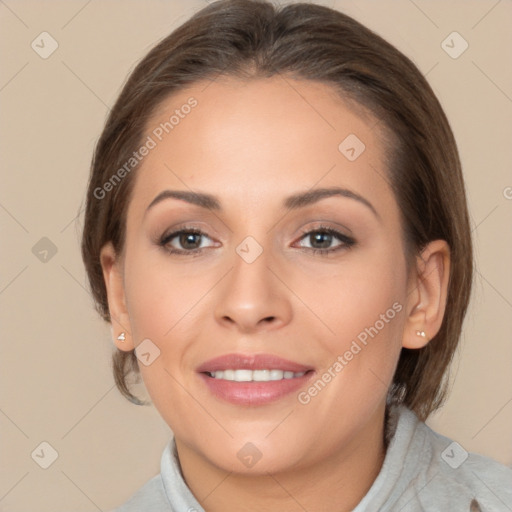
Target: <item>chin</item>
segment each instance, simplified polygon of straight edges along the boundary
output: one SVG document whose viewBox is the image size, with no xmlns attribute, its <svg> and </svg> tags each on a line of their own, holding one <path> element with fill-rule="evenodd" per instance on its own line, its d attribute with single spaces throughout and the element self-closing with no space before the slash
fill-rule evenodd
<svg viewBox="0 0 512 512">
<path fill-rule="evenodd" d="M 279 441 L 272 442 L 268 440 L 259 441 L 256 439 L 251 442 L 245 434 L 244 439 L 239 441 L 231 439 L 223 445 L 217 445 L 214 449 L 211 444 L 207 446 L 205 451 L 199 450 L 212 464 L 225 471 L 243 475 L 262 475 L 287 471 L 292 467 L 296 469 L 299 462 L 305 455 L 298 450 L 296 443 L 285 445 Z"/>
</svg>

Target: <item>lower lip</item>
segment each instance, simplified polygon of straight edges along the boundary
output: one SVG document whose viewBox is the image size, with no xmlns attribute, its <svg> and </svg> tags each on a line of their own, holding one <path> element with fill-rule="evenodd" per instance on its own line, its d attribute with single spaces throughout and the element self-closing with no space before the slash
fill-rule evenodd
<svg viewBox="0 0 512 512">
<path fill-rule="evenodd" d="M 243 382 L 239 382 L 213 378 L 203 373 L 199 374 L 209 389 L 216 397 L 236 405 L 262 405 L 274 402 L 298 390 L 305 385 L 314 372 L 310 371 L 301 377 L 264 382 L 259 381 Z"/>
</svg>

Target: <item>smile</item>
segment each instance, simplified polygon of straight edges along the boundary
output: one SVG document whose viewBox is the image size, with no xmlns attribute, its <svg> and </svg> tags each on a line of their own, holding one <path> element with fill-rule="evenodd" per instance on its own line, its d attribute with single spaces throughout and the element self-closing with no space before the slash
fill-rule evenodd
<svg viewBox="0 0 512 512">
<path fill-rule="evenodd" d="M 283 358 L 275 354 L 253 354 L 232 353 L 219 356 L 204 362 L 195 369 L 202 382 L 210 392 L 212 396 L 219 400 L 240 406 L 263 406 L 284 399 L 292 397 L 297 391 L 305 386 L 315 375 L 314 367 L 298 362 Z"/>
<path fill-rule="evenodd" d="M 209 377 L 216 379 L 239 382 L 263 382 L 276 381 L 286 379 L 301 378 L 306 372 L 299 372 L 285 371 L 277 369 L 259 369 L 255 370 L 245 369 L 227 369 L 213 372 L 208 372 Z"/>
</svg>

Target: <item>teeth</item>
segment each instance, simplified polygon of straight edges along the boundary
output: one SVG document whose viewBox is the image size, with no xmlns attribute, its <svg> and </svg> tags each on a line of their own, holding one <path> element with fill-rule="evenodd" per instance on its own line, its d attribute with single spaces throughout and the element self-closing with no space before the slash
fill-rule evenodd
<svg viewBox="0 0 512 512">
<path fill-rule="evenodd" d="M 218 378 L 225 378 L 225 379 L 230 380 L 234 380 L 235 376 L 235 371 L 233 370 L 227 370 L 224 372 L 219 372 L 220 374 L 224 373 L 224 377 L 221 374 Z M 217 375 L 216 374 L 216 379 L 217 377 Z M 217 374 L 217 371 L 216 373 Z"/>
<path fill-rule="evenodd" d="M 242 369 L 240 370 L 235 370 L 234 372 L 234 376 L 233 380 L 240 382 L 252 381 L 253 373 L 251 370 Z"/>
<path fill-rule="evenodd" d="M 270 378 L 270 370 L 254 370 L 252 373 L 252 380 L 257 381 L 268 381 Z"/>
<path fill-rule="evenodd" d="M 211 378 L 240 382 L 249 382 L 253 381 L 258 382 L 264 382 L 302 377 L 306 372 L 299 372 L 285 371 L 274 369 L 261 369 L 257 370 L 239 369 L 235 370 L 231 369 L 227 369 L 223 371 L 209 372 Z"/>
</svg>

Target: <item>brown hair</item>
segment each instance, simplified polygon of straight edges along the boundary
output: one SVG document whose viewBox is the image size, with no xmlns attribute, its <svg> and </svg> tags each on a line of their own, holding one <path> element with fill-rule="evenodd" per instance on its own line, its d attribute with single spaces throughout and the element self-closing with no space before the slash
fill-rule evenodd
<svg viewBox="0 0 512 512">
<path fill-rule="evenodd" d="M 425 347 L 416 350 L 402 349 L 388 397 L 390 401 L 407 405 L 423 420 L 443 403 L 447 390 L 447 370 L 458 343 L 471 292 L 473 269 L 472 244 L 462 172 L 454 137 L 443 110 L 428 83 L 413 63 L 389 43 L 350 17 L 330 8 L 306 3 L 297 3 L 278 8 L 264 0 L 220 0 L 202 9 L 153 48 L 135 68 L 111 111 L 95 150 L 88 189 L 82 244 L 82 253 L 97 310 L 106 321 L 111 321 L 99 254 L 104 244 L 111 241 L 117 253 L 123 254 L 126 213 L 134 182 L 135 169 L 100 200 L 95 194 L 130 157 L 135 149 L 139 147 L 149 118 L 163 100 L 192 83 L 222 75 L 248 79 L 284 74 L 298 80 L 314 80 L 334 87 L 343 98 L 352 100 L 373 113 L 393 139 L 387 164 L 389 181 L 400 209 L 408 264 L 428 242 L 437 239 L 447 240 L 452 254 L 446 311 L 440 331 Z M 116 350 L 113 356 L 115 382 L 122 394 L 135 403 L 141 403 L 128 389 L 126 378 L 138 369 L 135 353 Z"/>
</svg>

